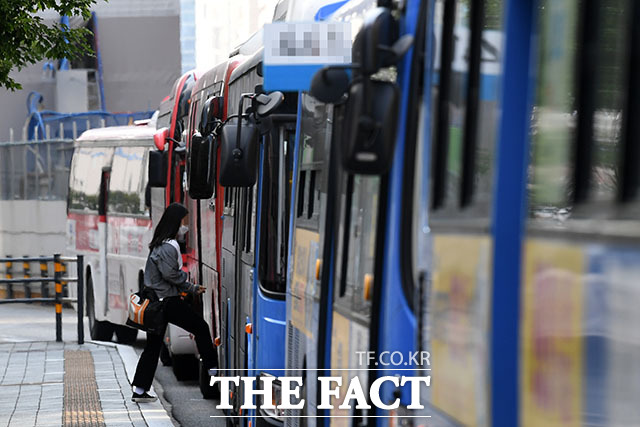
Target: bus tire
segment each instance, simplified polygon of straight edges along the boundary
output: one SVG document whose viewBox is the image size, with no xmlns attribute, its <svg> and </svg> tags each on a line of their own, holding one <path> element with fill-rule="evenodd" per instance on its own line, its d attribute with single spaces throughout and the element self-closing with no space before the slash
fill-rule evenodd
<svg viewBox="0 0 640 427">
<path fill-rule="evenodd" d="M 114 330 L 113 325 L 106 321 L 97 321 L 95 317 L 95 307 L 92 277 L 89 273 L 87 277 L 87 286 L 86 299 L 87 313 L 89 324 L 90 335 L 92 340 L 101 341 L 111 341 L 113 336 Z"/>
<path fill-rule="evenodd" d="M 115 332 L 118 342 L 124 344 L 131 344 L 135 342 L 138 334 L 138 330 L 136 329 L 121 325 L 115 325 Z"/>
<path fill-rule="evenodd" d="M 218 399 L 220 396 L 219 383 L 216 383 L 213 387 L 209 385 L 211 377 L 208 375 L 208 371 L 204 367 L 201 359 L 198 364 L 199 366 L 199 384 L 200 390 L 204 399 Z"/>
<path fill-rule="evenodd" d="M 177 380 L 180 381 L 192 380 L 197 378 L 197 360 L 193 354 L 188 354 L 184 355 L 172 355 L 172 366 L 173 372 Z"/>
</svg>

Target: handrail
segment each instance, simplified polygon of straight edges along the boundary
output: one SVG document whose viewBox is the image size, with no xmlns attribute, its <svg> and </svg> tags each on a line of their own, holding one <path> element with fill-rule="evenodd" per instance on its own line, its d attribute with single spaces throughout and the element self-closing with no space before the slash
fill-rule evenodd
<svg viewBox="0 0 640 427">
<path fill-rule="evenodd" d="M 76 257 L 64 257 L 59 254 L 55 254 L 51 257 L 8 257 L 0 258 L 0 263 L 7 263 L 6 278 L 0 279 L 0 284 L 6 284 L 10 298 L 0 300 L 0 304 L 16 303 L 55 302 L 56 322 L 56 342 L 62 342 L 62 302 L 77 302 L 78 325 L 77 330 L 78 344 L 84 344 L 84 263 L 83 254 Z M 28 283 L 40 283 L 55 282 L 55 298 L 13 298 L 13 293 L 10 287 L 15 284 L 21 284 L 28 290 Z M 63 298 L 63 285 L 67 282 L 77 282 L 77 298 Z M 77 277 L 66 277 L 62 275 L 66 269 L 63 262 L 77 262 Z M 12 265 L 17 262 L 22 262 L 25 267 L 25 278 L 13 278 Z M 27 266 L 29 262 L 41 262 L 41 277 L 32 277 Z M 54 277 L 46 277 L 47 269 L 42 267 L 43 263 L 54 262 Z M 31 292 L 25 292 L 28 296 Z"/>
</svg>

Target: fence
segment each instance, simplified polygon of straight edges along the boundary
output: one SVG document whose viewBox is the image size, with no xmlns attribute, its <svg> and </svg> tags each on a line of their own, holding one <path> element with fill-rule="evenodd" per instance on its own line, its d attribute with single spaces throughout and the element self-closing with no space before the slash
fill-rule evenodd
<svg viewBox="0 0 640 427">
<path fill-rule="evenodd" d="M 84 314 L 84 262 L 82 254 L 75 257 L 63 257 L 59 254 L 54 254 L 53 257 L 44 257 L 0 258 L 0 263 L 6 263 L 6 278 L 0 279 L 0 283 L 7 284 L 7 292 L 12 294 L 12 285 L 20 285 L 25 286 L 25 295 L 31 283 L 55 282 L 55 298 L 44 297 L 44 293 L 41 298 L 14 298 L 10 294 L 8 299 L 0 299 L 0 304 L 13 303 L 55 302 L 56 324 L 56 342 L 62 342 L 62 302 L 77 302 L 77 308 L 78 323 L 77 332 L 79 345 L 84 343 L 84 324 L 83 320 Z M 39 277 L 31 277 L 30 270 L 26 265 L 31 262 L 48 263 L 53 261 L 54 269 L 53 279 L 45 274 Z M 77 282 L 77 298 L 63 298 L 63 286 L 64 282 Z M 63 262 L 77 262 L 77 277 L 64 277 Z M 13 278 L 13 264 L 22 262 L 25 274 L 23 278 Z M 41 272 L 44 271 L 41 263 Z"/>
<path fill-rule="evenodd" d="M 73 140 L 67 139 L 44 139 L 46 140 L 32 141 L 8 142 L 0 143 L 0 200 L 66 200 L 68 189 L 68 181 L 71 161 L 73 153 Z"/>
</svg>

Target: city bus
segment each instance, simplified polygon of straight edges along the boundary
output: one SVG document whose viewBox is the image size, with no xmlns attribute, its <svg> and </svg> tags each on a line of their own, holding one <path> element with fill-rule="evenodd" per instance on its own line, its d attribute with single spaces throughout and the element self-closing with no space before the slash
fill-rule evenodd
<svg viewBox="0 0 640 427">
<path fill-rule="evenodd" d="M 331 103 L 322 103 L 324 90 L 302 92 L 299 97 L 299 133 L 294 160 L 294 177 L 289 264 L 290 272 L 287 299 L 287 369 L 303 377 L 304 388 L 301 396 L 306 402 L 303 410 L 287 410 L 285 424 L 295 426 L 299 425 L 368 423 L 374 411 L 317 410 L 317 376 L 339 376 L 345 382 L 354 377 L 359 377 L 361 384 L 370 384 L 379 374 L 366 358 L 357 355 L 391 349 L 379 343 L 386 332 L 382 325 L 386 304 L 398 310 L 397 299 L 383 300 L 383 256 L 387 224 L 388 170 L 393 154 L 394 127 L 399 120 L 398 95 L 398 81 L 403 77 L 396 63 L 406 52 L 400 52 L 397 59 L 384 65 L 374 64 L 373 68 L 357 67 L 353 76 L 369 79 L 372 74 L 377 74 L 373 92 L 364 94 L 376 108 L 362 107 L 359 113 L 353 113 L 353 105 L 359 100 L 348 101 L 343 98 Z M 378 6 L 376 1 L 348 1 L 325 19 L 332 21 L 350 22 L 353 39 L 353 63 L 358 65 L 364 55 L 363 40 L 372 35 L 374 21 L 392 30 L 372 36 L 383 45 L 394 45 L 403 34 L 399 31 L 415 10 L 409 7 L 394 18 L 390 9 Z M 369 138 L 387 154 L 363 153 L 362 158 L 376 158 L 372 165 L 360 160 L 352 145 L 353 141 L 365 141 Z M 383 129 L 381 140 L 357 126 L 358 137 L 351 133 L 366 114 L 366 119 Z M 408 348 L 412 348 L 413 335 L 410 328 L 404 327 L 392 332 Z M 344 398 L 346 391 L 344 387 L 334 403 Z M 401 310 L 393 314 L 401 317 Z"/>
<path fill-rule="evenodd" d="M 421 390 L 423 411 L 408 410 L 409 401 L 404 389 L 400 407 L 392 415 L 425 415 L 424 419 L 408 418 L 402 421 L 413 425 L 432 423 L 439 425 L 487 425 L 491 423 L 490 327 L 495 233 L 501 233 L 503 224 L 496 223 L 492 214 L 497 198 L 494 175 L 500 122 L 500 87 L 503 63 L 502 4 L 485 4 L 483 8 L 437 1 L 414 4 L 416 20 L 414 26 L 417 40 L 411 57 L 407 57 L 405 67 L 407 78 L 403 80 L 403 113 L 390 180 L 389 216 L 403 219 L 390 222 L 384 259 L 385 285 L 383 300 L 394 299 L 397 306 L 387 313 L 380 345 L 394 350 L 427 352 L 434 365 L 418 366 L 412 375 L 431 376 L 431 385 Z M 408 331 L 410 347 L 391 332 L 399 326 Z M 398 371 L 390 367 L 379 375 L 388 375 Z M 508 258 L 500 256 L 500 266 Z"/>
<path fill-rule="evenodd" d="M 262 35 L 260 31 L 231 53 L 229 62 L 220 64 L 199 79 L 193 91 L 187 141 L 187 185 L 193 198 L 200 199 L 197 239 L 199 247 L 202 283 L 212 290 L 212 300 L 204 302 L 204 314 L 219 349 L 220 368 L 225 372 L 236 370 L 258 376 L 282 374 L 285 362 L 285 327 L 286 307 L 285 298 L 289 237 L 292 176 L 296 135 L 297 93 L 286 93 L 282 105 L 262 119 L 259 149 L 255 171 L 256 181 L 248 186 L 235 186 L 231 182 L 222 187 L 220 126 L 230 117 L 245 112 L 256 96 L 262 93 Z M 204 145 L 214 156 L 209 162 L 213 185 L 203 186 L 203 180 L 193 182 L 189 164 L 197 156 L 203 156 L 201 147 L 196 155 L 191 140 L 196 133 L 200 137 L 211 138 L 215 148 Z M 313 13 L 328 2 L 324 0 L 311 5 L 300 2 L 280 3 L 273 19 L 295 20 Z M 257 410 L 249 412 L 250 421 L 259 424 L 282 424 L 281 412 Z M 200 386 L 205 397 L 214 397 L 218 392 L 207 386 L 209 377 L 201 369 Z M 241 394 L 231 390 L 234 409 L 229 413 L 239 415 L 241 402 L 238 398 Z M 278 394 L 279 383 L 274 381 L 274 394 Z"/>
<path fill-rule="evenodd" d="M 215 174 L 219 168 L 220 150 L 219 141 L 211 134 L 213 123 L 217 120 L 225 120 L 227 115 L 228 86 L 231 73 L 241 62 L 237 57 L 219 64 L 199 77 L 192 91 L 187 128 L 186 191 L 195 205 L 195 217 L 189 222 L 189 234 L 196 249 L 193 265 L 197 270 L 198 283 L 208 288 L 202 300 L 202 314 L 210 329 L 211 334 L 219 352 L 221 348 L 221 323 L 220 319 L 221 311 L 220 290 L 221 252 L 224 194 L 224 190 Z M 214 398 L 217 394 L 217 388 L 210 387 L 210 377 L 199 360 L 199 386 L 204 398 Z M 206 150 L 194 147 L 194 135 L 211 137 Z M 203 164 L 207 170 L 204 178 L 200 177 L 198 167 Z M 224 364 L 222 351 L 217 360 Z"/>
<path fill-rule="evenodd" d="M 186 163 L 186 133 L 191 95 L 198 76 L 194 71 L 190 71 L 177 78 L 169 94 L 160 104 L 156 126 L 157 130 L 154 141 L 158 149 L 166 156 L 167 168 L 164 172 L 166 178 L 163 186 L 152 186 L 151 191 L 152 205 L 157 208 L 152 211 L 155 226 L 158 222 L 167 206 L 174 202 L 179 202 L 185 205 L 189 211 L 187 218 L 189 232 L 180 243 L 183 262 L 183 269 L 188 275 L 189 280 L 201 284 L 197 259 L 196 226 L 196 204 L 184 190 L 184 179 Z M 190 334 L 182 328 L 170 324 L 167 328 L 161 355 L 162 364 L 171 365 L 177 379 L 183 380 L 193 377 L 197 368 L 196 346 Z M 186 296 L 189 302 L 195 305 L 197 310 L 201 310 L 199 298 Z"/>
<path fill-rule="evenodd" d="M 147 186 L 147 175 L 149 152 L 153 149 L 155 129 L 153 125 L 108 127 L 85 131 L 75 142 L 70 172 L 67 211 L 67 248 L 70 253 L 85 255 L 86 304 L 91 340 L 110 341 L 115 333 L 119 342 L 130 343 L 136 339 L 138 330 L 124 326 L 128 316 L 128 298 L 131 293 L 139 291 L 143 283 L 143 273 L 152 233 L 150 198 Z"/>
<path fill-rule="evenodd" d="M 461 2 L 436 1 L 416 17 L 435 33 L 427 33 L 422 64 L 411 66 L 417 72 L 407 82 L 408 103 L 394 161 L 389 214 L 404 219 L 388 246 L 385 268 L 402 273 L 394 281 L 402 291 L 383 296 L 398 299 L 411 308 L 411 321 L 403 324 L 415 331 L 415 349 L 429 351 L 433 361 L 431 386 L 421 394 L 424 411 L 408 411 L 405 401 L 394 422 L 409 425 L 632 425 L 637 419 L 640 390 L 633 379 L 639 371 L 640 340 L 635 330 L 640 237 L 637 209 L 637 174 L 638 54 L 640 35 L 634 25 L 640 14 L 640 6 L 631 1 L 606 1 L 585 9 L 571 1 L 511 1 L 484 3 L 484 8 L 464 7 Z M 461 42 L 468 49 L 465 57 L 457 57 Z M 420 413 L 424 418 L 399 418 Z"/>
<path fill-rule="evenodd" d="M 221 368 L 238 370 L 256 376 L 266 375 L 279 376 L 284 365 L 286 260 L 290 195 L 290 176 L 293 164 L 292 156 L 295 137 L 296 103 L 295 96 L 286 95 L 282 104 L 264 121 L 267 126 L 260 137 L 254 183 L 248 186 L 229 186 L 224 190 L 221 253 Z M 246 112 L 240 103 L 247 93 L 254 97 L 263 82 L 260 73 L 262 54 L 261 50 L 246 59 L 232 72 L 229 80 L 228 105 L 228 117 Z M 242 393 L 232 390 L 232 414 L 239 414 Z M 278 421 L 276 413 L 261 413 L 256 419 L 256 423 L 266 422 L 265 417 Z"/>
</svg>

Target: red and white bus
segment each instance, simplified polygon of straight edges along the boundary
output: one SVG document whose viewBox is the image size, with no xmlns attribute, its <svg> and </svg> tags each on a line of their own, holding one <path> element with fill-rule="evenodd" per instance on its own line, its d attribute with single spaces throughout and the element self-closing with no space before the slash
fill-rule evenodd
<svg viewBox="0 0 640 427">
<path fill-rule="evenodd" d="M 159 113 L 156 125 L 155 146 L 165 158 L 166 170 L 161 171 L 162 179 L 162 187 L 152 182 L 150 191 L 153 210 L 153 224 L 156 225 L 167 206 L 174 202 L 183 203 L 189 211 L 188 219 L 189 231 L 184 241 L 180 242 L 183 261 L 183 269 L 188 275 L 190 281 L 199 283 L 196 263 L 194 262 L 196 250 L 194 232 L 196 206 L 185 191 L 183 186 L 186 162 L 185 130 L 187 125 L 191 94 L 198 77 L 196 71 L 189 71 L 176 80 L 168 96 L 164 98 L 159 107 Z M 172 366 L 177 379 L 186 379 L 194 373 L 197 360 L 195 342 L 186 330 L 170 324 L 166 332 L 161 357 L 163 364 Z M 199 306 L 199 301 L 189 296 L 188 301 Z"/>
<path fill-rule="evenodd" d="M 152 227 L 149 190 L 147 185 L 149 153 L 154 143 L 155 126 L 144 125 L 100 128 L 86 131 L 76 140 L 70 173 L 67 212 L 67 253 L 84 255 L 85 260 L 86 296 L 86 307 L 92 340 L 110 341 L 115 333 L 119 342 L 133 342 L 137 335 L 137 330 L 124 326 L 127 318 L 128 295 L 139 290 L 143 282 L 143 272 L 152 233 Z"/>
<path fill-rule="evenodd" d="M 216 121 L 226 119 L 229 81 L 232 72 L 241 62 L 237 56 L 212 68 L 199 78 L 192 92 L 189 119 L 187 127 L 187 179 L 185 180 L 187 193 L 199 199 L 192 201 L 193 206 L 188 209 L 196 215 L 190 222 L 190 234 L 192 244 L 198 248 L 190 262 L 199 283 L 208 288 L 202 299 L 202 314 L 209 327 L 216 346 L 221 344 L 220 315 L 221 311 L 220 290 L 221 252 L 224 208 L 224 196 L 223 189 L 216 177 L 220 161 L 220 147 L 217 141 L 210 141 L 210 149 L 216 151 L 214 155 L 195 150 L 192 144 L 194 135 L 207 135 L 210 130 L 206 128 Z M 213 397 L 214 391 L 209 385 L 209 377 L 200 362 L 199 376 L 200 388 L 204 397 L 208 398 Z M 209 161 L 209 180 L 199 180 L 194 177 L 195 162 L 201 163 Z M 219 362 L 224 354 L 219 353 Z"/>
<path fill-rule="evenodd" d="M 207 286 L 207 291 L 200 300 L 193 301 L 196 309 L 201 311 L 210 328 L 214 341 L 219 345 L 220 328 L 219 315 L 220 311 L 219 288 L 220 250 L 222 235 L 223 193 L 222 188 L 217 182 L 209 197 L 194 200 L 189 195 L 198 189 L 190 188 L 189 169 L 195 156 L 191 148 L 191 139 L 194 133 L 210 119 L 223 120 L 226 116 L 226 93 L 230 75 L 240 62 L 235 58 L 211 69 L 201 76 L 182 76 L 175 84 L 171 94 L 161 103 L 157 127 L 155 156 L 164 155 L 164 161 L 152 162 L 159 169 L 150 173 L 161 180 L 151 182 L 152 206 L 165 206 L 175 201 L 183 203 L 189 210 L 187 225 L 189 229 L 183 250 L 183 266 L 191 281 Z M 166 334 L 163 363 L 172 363 L 178 379 L 189 376 L 187 370 L 197 358 L 197 349 L 188 333 L 177 327 L 170 325 Z M 201 388 L 205 397 L 210 397 L 213 390 L 208 386 L 209 378 L 204 369 L 200 369 Z M 162 210 L 156 208 L 153 215 L 155 223 Z M 191 157 L 185 156 L 188 152 Z"/>
</svg>

